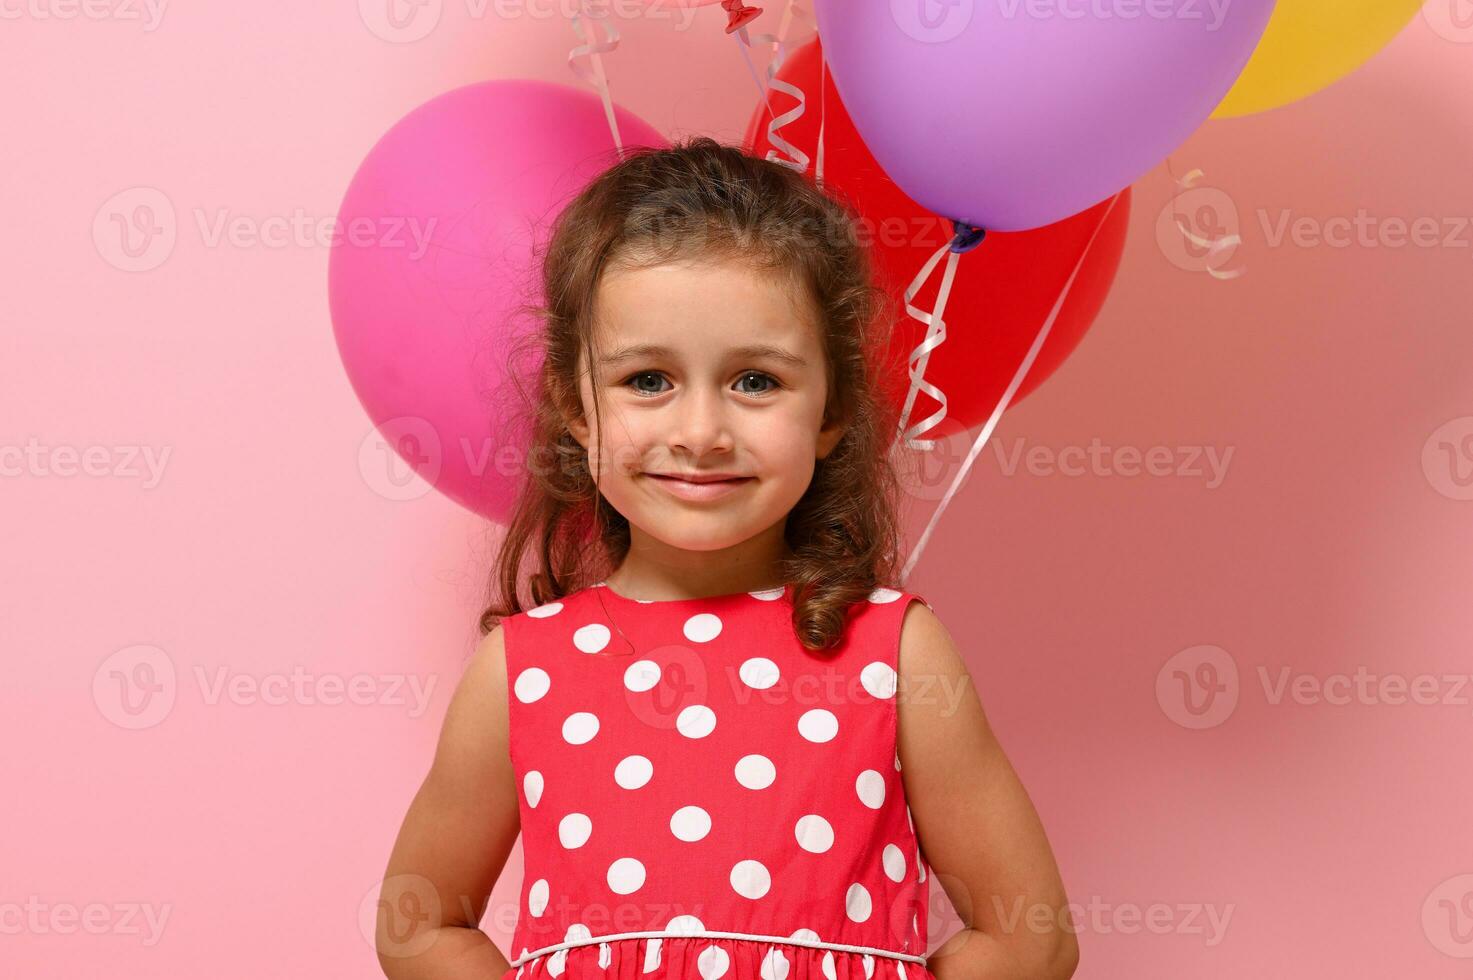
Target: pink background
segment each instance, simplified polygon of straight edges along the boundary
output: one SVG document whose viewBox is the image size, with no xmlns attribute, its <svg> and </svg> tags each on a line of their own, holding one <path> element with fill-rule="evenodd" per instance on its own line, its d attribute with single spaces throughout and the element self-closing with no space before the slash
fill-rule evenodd
<svg viewBox="0 0 1473 980">
<path fill-rule="evenodd" d="M 0 839 L 0 971 L 9 976 L 378 977 L 363 926 L 396 829 L 428 764 L 448 697 L 477 638 L 474 621 L 496 533 L 432 492 L 399 492 L 337 361 L 325 304 L 326 247 L 310 239 L 211 243 L 203 230 L 222 214 L 269 232 L 272 218 L 330 219 L 361 156 L 393 121 L 440 91 L 493 76 L 575 81 L 564 60 L 574 35 L 557 17 L 494 18 L 452 1 L 423 40 L 388 41 L 352 3 L 170 5 L 152 31 L 138 21 L 24 14 L 3 24 L 0 85 L 4 107 L 0 400 L 0 626 L 9 668 L 0 696 L 7 831 Z M 1232 452 L 1225 475 L 1125 475 L 1126 459 L 1075 476 L 1027 464 L 1011 472 L 989 447 L 910 583 L 936 606 L 970 662 L 994 724 L 1044 818 L 1082 924 L 1082 977 L 1467 976 L 1473 926 L 1470 749 L 1473 692 L 1449 676 L 1470 670 L 1469 556 L 1473 554 L 1473 229 L 1473 42 L 1418 18 L 1363 71 L 1315 98 L 1266 115 L 1205 125 L 1171 160 L 1176 175 L 1205 171 L 1181 208 L 1243 236 L 1219 281 L 1182 253 L 1180 232 L 1157 221 L 1177 190 L 1164 166 L 1139 181 L 1124 265 L 1099 322 L 1055 377 L 1002 421 L 996 446 L 1052 458 L 1074 447 L 1168 447 L 1175 468 L 1204 447 Z M 607 60 L 615 97 L 666 133 L 740 138 L 756 91 L 717 7 L 691 23 L 621 21 L 624 42 Z M 1448 245 L 1272 243 L 1265 229 L 1287 208 L 1296 217 L 1433 218 Z M 1389 703 L 1375 688 L 1343 705 L 1273 694 L 1280 670 L 1322 681 L 1361 668 L 1392 683 L 1434 675 L 1433 704 Z M 146 271 L 131 271 L 112 220 L 163 194 L 173 209 L 173 249 Z M 1197 676 L 1201 646 L 1239 680 L 1196 716 L 1172 671 Z M 513 854 L 486 928 L 504 946 L 522 869 Z M 347 704 L 329 686 L 280 691 L 294 673 L 364 693 Z M 169 453 L 158 480 L 132 455 Z M 917 493 L 916 529 L 937 494 Z M 68 476 L 71 452 L 94 465 Z M 1231 918 L 1215 936 L 1206 911 Z"/>
</svg>

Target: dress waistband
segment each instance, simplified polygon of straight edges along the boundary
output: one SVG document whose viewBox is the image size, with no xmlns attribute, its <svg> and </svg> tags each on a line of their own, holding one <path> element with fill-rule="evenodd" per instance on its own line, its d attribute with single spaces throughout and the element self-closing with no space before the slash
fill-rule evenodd
<svg viewBox="0 0 1473 980">
<path fill-rule="evenodd" d="M 629 932 L 596 936 L 581 940 L 568 941 L 540 948 L 517 958 L 510 963 L 510 967 L 519 967 L 525 963 L 558 950 L 632 938 L 682 938 L 699 937 L 741 939 L 847 952 L 872 954 L 915 963 L 924 967 L 927 961 L 925 957 L 872 947 L 814 941 L 806 941 L 790 937 L 772 936 L 734 932 L 701 930 L 697 931 L 655 931 Z"/>
</svg>

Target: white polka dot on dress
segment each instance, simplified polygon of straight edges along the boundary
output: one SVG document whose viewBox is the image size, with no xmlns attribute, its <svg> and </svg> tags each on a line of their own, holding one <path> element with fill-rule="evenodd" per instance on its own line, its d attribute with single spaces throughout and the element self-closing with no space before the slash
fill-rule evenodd
<svg viewBox="0 0 1473 980">
<path fill-rule="evenodd" d="M 730 963 L 730 956 L 722 947 L 713 944 L 706 947 L 697 957 L 697 966 L 703 980 L 718 980 L 727 973 Z"/>
<path fill-rule="evenodd" d="M 834 830 L 832 824 L 821 816 L 814 814 L 807 814 L 799 819 L 795 827 L 795 836 L 799 845 L 803 850 L 817 854 L 826 852 L 832 848 L 834 841 Z"/>
<path fill-rule="evenodd" d="M 862 670 L 860 675 L 861 683 L 867 692 L 876 699 L 886 699 L 891 698 L 895 695 L 897 687 L 897 676 L 895 670 L 887 664 L 877 661 L 869 664 Z"/>
<path fill-rule="evenodd" d="M 593 623 L 581 627 L 574 632 L 573 641 L 576 648 L 583 653 L 592 654 L 601 652 L 608 644 L 611 638 L 611 632 L 606 625 L 599 623 Z"/>
<path fill-rule="evenodd" d="M 539 879 L 530 886 L 528 893 L 528 908 L 531 915 L 536 916 L 541 916 L 545 910 L 549 899 L 549 885 L 546 879 Z"/>
<path fill-rule="evenodd" d="M 562 818 L 558 826 L 559 840 L 564 848 L 573 849 L 583 846 L 588 840 L 592 831 L 592 821 L 586 814 L 578 813 L 571 813 Z"/>
<path fill-rule="evenodd" d="M 544 789 L 544 779 L 541 773 L 534 770 L 527 773 L 524 778 L 523 785 L 524 791 L 529 807 L 536 808 L 542 796 Z"/>
<path fill-rule="evenodd" d="M 599 729 L 599 718 L 590 712 L 575 712 L 565 719 L 562 730 L 563 739 L 570 744 L 579 745 L 588 743 L 597 733 Z"/>
<path fill-rule="evenodd" d="M 768 788 L 776 779 L 776 769 L 771 760 L 761 754 L 748 754 L 737 761 L 735 768 L 735 776 L 739 784 L 749 789 L 758 790 Z"/>
<path fill-rule="evenodd" d="M 904 880 L 906 872 L 906 861 L 903 851 L 896 845 L 892 843 L 886 845 L 882 853 L 882 865 L 887 877 L 898 883 Z"/>
<path fill-rule="evenodd" d="M 530 704 L 537 701 L 547 694 L 551 687 L 550 677 L 546 671 L 536 667 L 531 667 L 519 672 L 513 687 L 515 695 L 519 701 L 525 704 Z"/>
<path fill-rule="evenodd" d="M 863 804 L 871 809 L 879 810 L 884 804 L 886 795 L 884 778 L 880 773 L 872 769 L 865 769 L 856 780 L 856 790 L 859 798 Z"/>
<path fill-rule="evenodd" d="M 711 830 L 711 819 L 707 811 L 697 805 L 689 805 L 679 808 L 671 817 L 670 826 L 672 833 L 682 841 L 692 842 L 704 839 Z"/>
<path fill-rule="evenodd" d="M 640 788 L 648 783 L 653 773 L 653 765 L 649 759 L 640 755 L 630 755 L 621 760 L 616 766 L 614 776 L 616 783 L 622 788 L 631 790 Z"/>
<path fill-rule="evenodd" d="M 832 712 L 821 708 L 808 710 L 799 718 L 798 729 L 803 738 L 815 743 L 822 743 L 830 741 L 837 736 L 838 728 L 838 720 Z"/>
<path fill-rule="evenodd" d="M 690 705 L 680 711 L 677 717 L 676 727 L 680 734 L 688 738 L 703 738 L 711 733 L 716 727 L 716 716 L 710 707 L 705 705 Z"/>
<path fill-rule="evenodd" d="M 637 891 L 644 885 L 646 874 L 644 866 L 639 860 L 629 857 L 623 857 L 613 862 L 608 870 L 607 879 L 610 890 L 617 894 L 626 895 Z"/>
<path fill-rule="evenodd" d="M 747 686 L 760 690 L 765 690 L 774 686 L 780 678 L 780 671 L 776 663 L 767 658 L 758 657 L 749 659 L 742 664 L 738 672 L 741 679 Z"/>
<path fill-rule="evenodd" d="M 730 877 L 732 887 L 741 896 L 754 900 L 762 898 L 771 887 L 771 877 L 767 868 L 760 862 L 754 859 L 747 859 L 738 862 L 732 869 Z"/>
<path fill-rule="evenodd" d="M 657 685 L 661 678 L 662 674 L 660 666 L 652 660 L 644 659 L 631 664 L 624 673 L 624 685 L 631 692 L 639 693 L 650 690 Z"/>
<path fill-rule="evenodd" d="M 705 643 L 715 639 L 722 631 L 723 623 L 717 615 L 709 613 L 702 613 L 690 617 L 683 626 L 683 635 L 692 642 Z"/>
</svg>

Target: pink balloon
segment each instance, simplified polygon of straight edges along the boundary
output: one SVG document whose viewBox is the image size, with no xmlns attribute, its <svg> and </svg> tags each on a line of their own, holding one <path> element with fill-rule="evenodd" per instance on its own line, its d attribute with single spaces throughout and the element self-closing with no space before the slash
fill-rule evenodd
<svg viewBox="0 0 1473 980">
<path fill-rule="evenodd" d="M 599 97 L 567 86 L 531 80 L 496 80 L 458 88 L 419 106 L 392 127 L 372 148 L 351 181 L 339 212 L 341 237 L 331 250 L 328 275 L 330 310 L 338 351 L 354 390 L 383 439 L 424 479 L 461 504 L 496 521 L 509 519 L 526 464 L 529 436 L 508 371 L 519 370 L 532 398 L 539 364 L 508 364 L 510 339 L 537 327 L 535 319 L 517 313 L 518 306 L 544 300 L 533 249 L 542 247 L 552 221 L 579 189 L 618 158 Z M 615 108 L 623 146 L 668 146 L 659 133 L 632 113 Z"/>
</svg>

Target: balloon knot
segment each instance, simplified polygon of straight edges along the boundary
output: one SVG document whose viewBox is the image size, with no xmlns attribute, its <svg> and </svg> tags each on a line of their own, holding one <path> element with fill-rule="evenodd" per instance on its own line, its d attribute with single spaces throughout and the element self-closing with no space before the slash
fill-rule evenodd
<svg viewBox="0 0 1473 980">
<path fill-rule="evenodd" d="M 953 219 L 954 237 L 950 246 L 951 251 L 961 254 L 971 250 L 981 243 L 986 234 L 986 229 Z"/>
<path fill-rule="evenodd" d="M 740 0 L 721 0 L 721 6 L 728 13 L 729 21 L 724 33 L 730 34 L 744 26 L 762 13 L 762 7 L 750 7 Z"/>
</svg>

